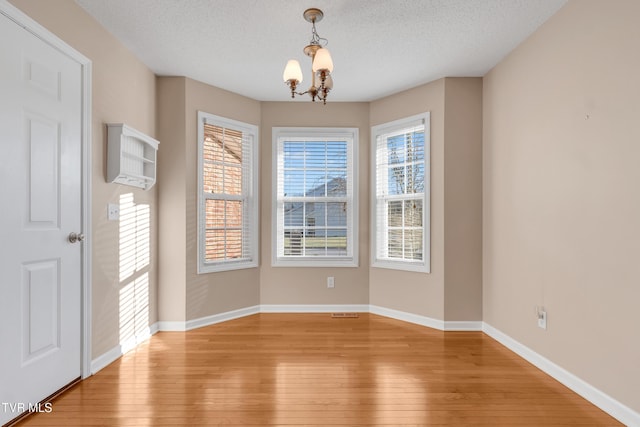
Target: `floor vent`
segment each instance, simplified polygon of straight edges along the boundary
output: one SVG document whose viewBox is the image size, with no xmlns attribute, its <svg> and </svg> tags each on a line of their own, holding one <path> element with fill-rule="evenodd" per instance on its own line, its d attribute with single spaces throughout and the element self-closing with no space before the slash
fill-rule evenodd
<svg viewBox="0 0 640 427">
<path fill-rule="evenodd" d="M 332 313 L 331 316 L 333 318 L 358 318 L 360 314 L 356 313 Z"/>
</svg>

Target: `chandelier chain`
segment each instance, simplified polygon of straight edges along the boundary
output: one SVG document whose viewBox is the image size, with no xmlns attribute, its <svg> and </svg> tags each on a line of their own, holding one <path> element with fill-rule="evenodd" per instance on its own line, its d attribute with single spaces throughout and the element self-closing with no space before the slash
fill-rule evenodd
<svg viewBox="0 0 640 427">
<path fill-rule="evenodd" d="M 316 29 L 315 24 L 315 19 L 312 23 L 312 37 L 310 43 L 311 45 L 326 46 L 328 45 L 328 39 L 319 36 Z"/>
</svg>

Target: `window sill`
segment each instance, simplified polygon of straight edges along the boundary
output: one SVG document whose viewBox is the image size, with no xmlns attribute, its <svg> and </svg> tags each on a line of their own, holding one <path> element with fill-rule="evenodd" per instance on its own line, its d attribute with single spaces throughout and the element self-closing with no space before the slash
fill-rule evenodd
<svg viewBox="0 0 640 427">
<path fill-rule="evenodd" d="M 401 261 L 381 260 L 373 260 L 371 267 L 397 270 L 426 273 L 430 273 L 430 266 L 423 262 L 417 263 L 419 262 L 414 263 Z"/>
<path fill-rule="evenodd" d="M 258 261 L 230 261 L 228 262 L 215 263 L 207 264 L 199 264 L 197 274 L 203 274 L 220 272 L 237 270 L 253 268 L 258 268 Z"/>
<path fill-rule="evenodd" d="M 353 268 L 358 266 L 358 261 L 352 258 L 340 259 L 314 259 L 299 257 L 301 258 L 276 258 L 272 260 L 272 267 L 333 267 L 331 268 L 349 267 Z"/>
</svg>

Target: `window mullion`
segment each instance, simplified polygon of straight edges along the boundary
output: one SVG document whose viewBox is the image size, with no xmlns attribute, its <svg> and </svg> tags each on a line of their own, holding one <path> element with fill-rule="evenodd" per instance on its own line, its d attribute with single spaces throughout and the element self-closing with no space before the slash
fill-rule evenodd
<svg viewBox="0 0 640 427">
<path fill-rule="evenodd" d="M 306 202 L 303 202 L 302 207 L 303 205 L 302 226 L 302 230 L 301 243 L 300 241 L 301 247 L 301 252 L 302 256 L 306 256 L 306 220 L 307 214 L 306 210 L 307 204 Z"/>
<path fill-rule="evenodd" d="M 216 193 L 205 193 L 201 195 L 203 196 L 202 197 L 207 200 L 219 200 L 238 201 L 242 201 L 246 200 L 249 196 L 241 195 L 232 195 Z"/>
<path fill-rule="evenodd" d="M 227 200 L 224 200 L 223 203 L 224 208 L 223 209 L 224 232 L 224 260 L 228 259 L 228 235 L 227 237 L 228 231 L 227 210 Z"/>
<path fill-rule="evenodd" d="M 406 204 L 404 200 L 401 203 L 401 212 L 402 216 L 401 218 L 402 240 L 401 238 L 402 246 L 402 260 L 406 259 L 406 234 L 405 221 L 406 215 L 405 208 Z M 406 178 L 406 173 L 405 176 Z"/>
</svg>

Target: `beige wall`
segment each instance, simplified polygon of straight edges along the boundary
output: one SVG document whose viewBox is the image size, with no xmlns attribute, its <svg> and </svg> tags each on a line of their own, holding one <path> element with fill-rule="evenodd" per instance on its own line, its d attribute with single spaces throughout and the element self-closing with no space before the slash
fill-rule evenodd
<svg viewBox="0 0 640 427">
<path fill-rule="evenodd" d="M 370 103 L 370 127 L 424 112 L 430 112 L 431 138 L 431 169 L 430 174 L 431 186 L 431 274 L 376 268 L 369 268 L 370 304 L 438 319 L 444 319 L 444 153 L 444 118 L 445 80 L 441 79 L 434 82 L 375 101 Z"/>
<path fill-rule="evenodd" d="M 261 146 L 261 241 L 260 304 L 369 304 L 368 286 L 369 224 L 369 134 L 368 103 L 330 103 L 326 104 L 305 102 L 262 102 Z M 359 267 L 321 268 L 301 268 L 271 267 L 271 261 L 273 244 L 271 223 L 272 219 L 272 127 L 355 127 L 359 129 L 358 164 L 359 171 L 357 192 L 359 204 Z M 335 276 L 335 288 L 327 289 L 327 276 Z"/>
<path fill-rule="evenodd" d="M 186 197 L 187 166 L 186 155 L 186 110 L 185 105 L 186 79 L 182 77 L 158 77 L 156 81 L 157 85 L 157 130 L 162 146 L 158 153 L 158 209 L 161 214 L 159 220 L 159 262 L 158 269 L 159 277 L 158 312 L 160 321 L 182 322 L 186 321 L 186 249 L 187 245 L 186 230 Z"/>
<path fill-rule="evenodd" d="M 187 210 L 187 319 L 190 320 L 259 304 L 259 269 L 257 268 L 217 273 L 197 274 L 197 129 L 197 111 L 202 111 L 251 124 L 260 126 L 260 102 L 192 80 L 186 79 L 186 110 Z M 264 144 L 261 140 L 259 149 L 262 156 Z"/>
<path fill-rule="evenodd" d="M 483 225 L 484 237 L 484 321 L 635 410 L 640 412 L 640 309 L 640 262 L 640 170 L 639 83 L 640 2 L 633 0 L 573 0 L 488 74 L 484 81 Z M 548 312 L 548 331 L 537 328 L 534 305 L 544 305 Z"/>
<path fill-rule="evenodd" d="M 431 138 L 431 199 L 431 272 L 427 274 L 370 267 L 370 304 L 441 320 L 454 321 L 482 321 L 482 252 L 481 200 L 482 164 L 482 78 L 445 78 L 370 103 L 370 125 L 374 126 L 427 111 L 430 112 Z"/>
<path fill-rule="evenodd" d="M 116 123 L 123 122 L 151 136 L 155 136 L 155 76 L 120 43 L 71 0 L 10 0 L 13 4 L 92 61 L 92 155 L 92 226 L 90 243 L 92 247 L 92 290 L 93 296 L 92 315 L 92 357 L 97 357 L 118 345 L 120 337 L 120 301 L 119 292 L 124 283 L 120 283 L 119 272 L 119 221 L 106 221 L 107 203 L 119 203 L 120 194 L 133 193 L 135 204 L 149 204 L 151 217 L 151 262 L 147 269 L 150 276 L 149 302 L 150 306 L 149 325 L 157 320 L 156 298 L 157 288 L 156 270 L 157 219 L 156 188 L 146 191 L 120 185 L 106 183 L 106 132 L 105 123 Z"/>
<path fill-rule="evenodd" d="M 259 304 L 259 268 L 204 274 L 197 274 L 197 110 L 260 126 L 260 102 L 183 77 L 158 77 L 158 95 L 159 135 L 171 148 L 160 154 L 159 196 L 162 213 L 160 220 L 160 233 L 162 237 L 160 252 L 161 265 L 160 298 L 161 321 L 189 321 Z"/>
<path fill-rule="evenodd" d="M 444 195 L 444 225 L 445 229 L 444 254 L 445 283 L 444 294 L 444 321 L 482 321 L 482 78 L 445 78 L 445 102 Z"/>
</svg>

